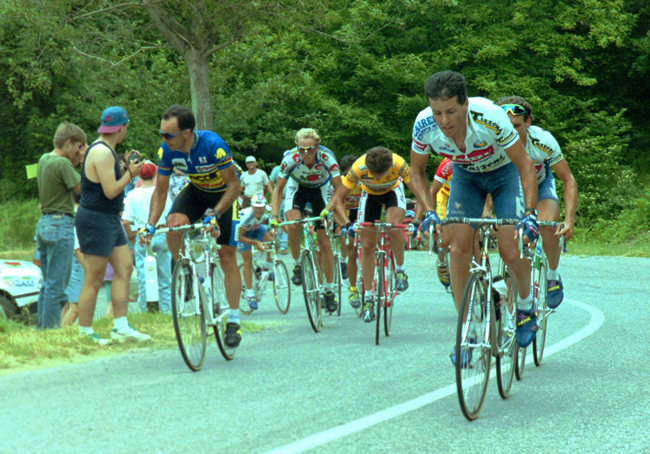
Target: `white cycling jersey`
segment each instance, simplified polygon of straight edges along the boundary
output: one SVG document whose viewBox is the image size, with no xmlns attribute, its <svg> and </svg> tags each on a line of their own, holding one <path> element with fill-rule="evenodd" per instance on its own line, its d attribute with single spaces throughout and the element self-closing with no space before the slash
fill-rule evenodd
<svg viewBox="0 0 650 454">
<path fill-rule="evenodd" d="M 467 134 L 465 140 L 466 152 L 461 152 L 452 139 L 444 135 L 434 119 L 430 106 L 420 112 L 416 119 L 413 129 L 412 144 L 412 151 L 421 154 L 428 154 L 432 151 L 451 160 L 454 165 L 458 165 L 468 172 L 482 173 L 495 170 L 511 162 L 504 151 L 518 141 L 519 136 L 510 121 L 508 116 L 501 108 L 487 98 L 474 97 L 469 99 L 467 123 Z"/>
<path fill-rule="evenodd" d="M 546 177 L 546 168 L 545 163 L 548 162 L 551 166 L 556 164 L 564 158 L 559 145 L 555 138 L 547 131 L 536 126 L 530 126 L 527 130 L 527 137 L 526 150 L 534 164 L 536 171 L 538 184 L 542 183 Z"/>
<path fill-rule="evenodd" d="M 312 188 L 317 188 L 329 184 L 330 180 L 340 175 L 339 167 L 334 153 L 321 145 L 317 153 L 315 164 L 312 168 L 307 167 L 304 163 L 297 148 L 285 152 L 281 165 L 280 176 L 286 179 L 290 178 L 294 180 L 301 186 Z"/>
<path fill-rule="evenodd" d="M 255 217 L 253 213 L 253 207 L 249 207 L 240 211 L 239 215 L 240 219 L 239 228 L 243 228 L 246 232 L 256 230 L 261 225 L 269 222 L 270 218 L 268 211 L 258 220 Z"/>
</svg>

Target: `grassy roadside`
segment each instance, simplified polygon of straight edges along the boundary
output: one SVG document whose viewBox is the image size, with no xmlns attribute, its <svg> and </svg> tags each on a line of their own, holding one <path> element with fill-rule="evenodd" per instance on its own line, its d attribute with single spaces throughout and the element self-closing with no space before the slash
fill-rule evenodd
<svg viewBox="0 0 650 454">
<path fill-rule="evenodd" d="M 173 348 L 177 346 L 171 315 L 142 313 L 128 315 L 129 322 L 137 329 L 152 336 L 152 340 L 145 344 L 124 343 L 101 347 L 88 340 L 80 339 L 77 325 L 55 330 L 35 331 L 33 327 L 0 318 L 0 376 L 11 372 L 37 368 L 50 365 L 70 363 L 114 355 L 133 350 L 157 350 Z M 105 318 L 93 322 L 93 329 L 103 337 L 109 338 L 113 321 Z M 265 329 L 262 325 L 243 322 L 242 327 L 243 332 L 257 332 Z"/>
</svg>

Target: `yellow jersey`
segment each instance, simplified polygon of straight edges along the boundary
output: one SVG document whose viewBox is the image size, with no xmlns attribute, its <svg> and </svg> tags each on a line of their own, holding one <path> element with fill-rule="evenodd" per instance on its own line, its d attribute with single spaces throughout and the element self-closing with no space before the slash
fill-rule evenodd
<svg viewBox="0 0 650 454">
<path fill-rule="evenodd" d="M 365 163 L 366 154 L 359 158 L 352 166 L 346 177 L 343 180 L 343 185 L 349 189 L 353 189 L 358 183 L 361 185 L 362 190 L 372 195 L 382 195 L 392 190 L 400 184 L 400 178 L 406 183 L 410 183 L 410 166 L 398 155 L 393 153 L 393 164 L 384 176 L 378 180 L 373 177 L 368 170 Z"/>
</svg>

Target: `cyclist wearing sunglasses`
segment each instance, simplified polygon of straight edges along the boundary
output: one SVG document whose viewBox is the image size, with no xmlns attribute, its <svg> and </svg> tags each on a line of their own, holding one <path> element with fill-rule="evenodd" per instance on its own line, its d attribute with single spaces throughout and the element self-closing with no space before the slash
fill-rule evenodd
<svg viewBox="0 0 650 454">
<path fill-rule="evenodd" d="M 497 103 L 507 114 L 513 126 L 517 131 L 521 141 L 532 160 L 537 173 L 538 193 L 537 206 L 540 220 L 558 222 L 560 217 L 560 207 L 555 184 L 551 169 L 560 177 L 564 188 L 565 218 L 556 229 L 549 227 L 543 227 L 539 230 L 543 238 L 543 247 L 547 257 L 549 266 L 547 271 L 548 287 L 547 303 L 550 308 L 557 308 L 563 299 L 563 286 L 559 272 L 560 248 L 559 240 L 562 235 L 567 240 L 572 237 L 577 203 L 577 184 L 555 138 L 548 132 L 532 124 L 533 118 L 531 106 L 521 96 L 507 96 L 499 99 Z"/>
<path fill-rule="evenodd" d="M 429 156 L 432 151 L 451 160 L 453 164 L 453 178 L 448 205 L 447 217 L 481 217 L 487 195 L 492 193 L 495 212 L 498 218 L 520 218 L 526 236 L 533 241 L 538 235 L 536 216 L 537 189 L 535 169 L 518 136 L 504 111 L 491 101 L 484 98 L 468 98 L 464 76 L 452 71 L 434 73 L 425 83 L 425 92 L 430 106 L 418 115 L 414 124 L 411 157 L 412 179 L 416 195 L 427 211 L 422 227 L 425 231 L 432 221 L 439 222 L 439 216 L 435 213 L 436 201 L 431 201 L 425 171 Z M 520 259 L 514 226 L 503 226 L 498 231 L 499 254 L 513 273 L 519 290 L 517 340 L 523 348 L 531 343 L 537 331 L 537 315 L 530 293 L 530 265 L 527 259 Z M 474 230 L 472 226 L 459 224 L 445 230 L 451 247 L 450 275 L 456 307 L 460 307 L 462 294 L 469 275 Z M 469 358 L 461 358 L 462 363 L 469 364 Z M 457 359 L 452 351 L 451 359 L 454 364 Z"/>
<path fill-rule="evenodd" d="M 321 145 L 321 139 L 316 130 L 309 128 L 303 128 L 296 133 L 295 140 L 297 147 L 285 153 L 273 195 L 271 228 L 278 229 L 280 205 L 284 204 L 286 221 L 300 219 L 307 203 L 311 203 L 313 213 L 321 213 L 329 200 L 329 191 L 330 185 L 337 189 L 341 184 L 339 167 L 334 153 Z M 316 222 L 317 238 L 321 254 L 321 260 L 325 276 L 324 297 L 326 308 L 330 313 L 336 311 L 338 306 L 333 293 L 333 256 L 332 247 L 322 222 Z M 290 251 L 295 263 L 291 280 L 297 286 L 302 284 L 302 272 L 300 264 L 300 225 L 290 225 L 288 229 L 288 240 Z M 287 189 L 283 200 L 282 196 L 285 185 Z"/>
<path fill-rule="evenodd" d="M 171 106 L 163 113 L 160 128 L 160 132 L 163 142 L 158 152 L 158 181 L 152 197 L 149 219 L 145 229 L 148 236 L 144 241 L 149 241 L 162 214 L 167 196 L 170 177 L 175 167 L 189 176 L 189 182 L 180 192 L 174 202 L 167 219 L 167 225 L 174 226 L 192 224 L 204 218 L 207 210 L 211 215 L 206 219 L 210 225 L 208 229 L 217 240 L 221 247 L 218 252 L 225 279 L 226 295 L 230 308 L 226 330 L 225 343 L 229 348 L 236 348 L 242 340 L 238 312 L 241 289 L 241 276 L 238 269 L 236 255 L 237 247 L 236 232 L 233 228 L 233 206 L 241 191 L 238 173 L 228 146 L 219 135 L 211 131 L 194 131 L 196 122 L 192 111 L 187 107 L 176 104 Z M 169 248 L 174 258 L 178 259 L 182 235 L 175 233 L 168 233 L 167 239 Z"/>
</svg>

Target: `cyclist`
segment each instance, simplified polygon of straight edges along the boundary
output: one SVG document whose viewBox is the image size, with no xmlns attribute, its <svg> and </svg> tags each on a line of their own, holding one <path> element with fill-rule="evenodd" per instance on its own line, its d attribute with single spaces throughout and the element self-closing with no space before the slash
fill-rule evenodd
<svg viewBox="0 0 650 454">
<path fill-rule="evenodd" d="M 297 147 L 285 153 L 272 199 L 272 218 L 270 224 L 271 229 L 277 229 L 279 225 L 279 213 L 281 204 L 284 204 L 286 221 L 301 219 L 306 204 L 310 203 L 314 212 L 321 212 L 329 200 L 328 190 L 331 184 L 336 190 L 341 184 L 339 167 L 334 153 L 320 144 L 322 140 L 315 129 L 303 128 L 296 133 L 295 140 Z M 325 276 L 324 293 L 324 300 L 327 311 L 335 312 L 338 308 L 333 291 L 333 254 L 331 244 L 324 230 L 324 223 L 318 220 L 316 227 L 321 259 Z M 300 225 L 291 225 L 288 229 L 288 244 L 295 263 L 291 280 L 296 285 L 302 285 L 302 272 L 300 264 Z M 285 185 L 287 188 L 284 199 L 282 195 Z"/>
<path fill-rule="evenodd" d="M 163 113 L 159 132 L 163 141 L 158 153 L 158 175 L 157 184 L 152 197 L 149 220 L 144 229 L 147 235 L 145 241 L 149 240 L 162 213 L 167 195 L 170 177 L 175 167 L 189 176 L 189 183 L 181 190 L 173 204 L 167 219 L 167 226 L 187 225 L 203 219 L 207 210 L 209 225 L 208 229 L 221 247 L 218 252 L 221 266 L 223 270 L 226 295 L 230 309 L 226 327 L 225 344 L 230 348 L 237 348 L 241 341 L 241 333 L 238 308 L 241 290 L 241 277 L 237 264 L 236 253 L 237 249 L 236 232 L 233 228 L 233 206 L 241 191 L 238 174 L 230 151 L 224 140 L 217 134 L 211 131 L 195 131 L 196 122 L 192 111 L 187 107 L 176 104 L 171 106 Z M 174 258 L 180 259 L 181 235 L 169 233 L 167 239 L 169 248 Z"/>
<path fill-rule="evenodd" d="M 555 138 L 548 132 L 532 124 L 533 118 L 531 105 L 519 96 L 508 96 L 500 98 L 497 102 L 507 114 L 513 126 L 518 132 L 520 139 L 533 162 L 537 173 L 538 193 L 537 206 L 540 220 L 558 222 L 560 218 L 560 206 L 556 191 L 555 181 L 551 172 L 551 168 L 560 178 L 563 184 L 564 190 L 565 218 L 556 229 L 549 227 L 543 227 L 539 230 L 543 238 L 543 247 L 548 260 L 548 268 L 547 272 L 548 286 L 547 305 L 552 308 L 557 308 L 563 299 L 563 286 L 559 272 L 560 249 L 559 240 L 562 235 L 567 241 L 572 237 L 577 203 L 577 183 L 567 163 Z"/>
<path fill-rule="evenodd" d="M 258 303 L 255 298 L 255 292 L 252 286 L 252 265 L 253 255 L 251 249 L 252 246 L 261 251 L 265 250 L 264 242 L 272 241 L 272 236 L 264 224 L 269 222 L 269 217 L 266 213 L 266 201 L 263 195 L 259 194 L 253 195 L 250 199 L 251 206 L 241 211 L 239 215 L 240 219 L 238 231 L 239 250 L 243 260 L 243 272 L 246 289 L 246 300 L 250 308 L 255 310 L 258 309 Z M 263 271 L 268 271 L 272 265 L 271 261 L 270 252 L 266 253 L 266 262 L 262 264 Z"/>
<path fill-rule="evenodd" d="M 348 241 L 342 241 L 341 246 L 341 258 L 347 258 L 347 263 L 346 270 L 349 281 L 349 302 L 352 307 L 356 309 L 360 307 L 361 303 L 359 292 L 357 286 L 357 276 L 358 272 L 357 263 L 358 256 L 356 247 L 352 244 L 348 245 Z M 357 184 L 350 192 L 344 201 L 344 207 L 349 219 L 356 219 L 362 191 L 361 185 Z M 346 155 L 341 159 L 340 163 L 341 174 L 345 177 L 354 163 L 358 158 L 353 155 Z M 346 222 L 342 220 L 341 225 L 345 226 Z"/>
<path fill-rule="evenodd" d="M 344 201 L 357 184 L 361 185 L 362 191 L 357 218 L 357 222 L 373 222 L 380 219 L 383 205 L 386 205 L 386 223 L 401 223 L 405 215 L 406 201 L 402 181 L 412 190 L 409 165 L 399 156 L 384 147 L 374 147 L 354 163 L 343 181 L 343 185 L 337 192 L 330 204 Z M 375 264 L 375 253 L 377 238 L 376 229 L 364 229 L 360 231 L 362 248 L 361 268 L 364 281 L 369 283 L 373 280 Z M 408 287 L 408 277 L 405 271 L 404 257 L 405 241 L 401 230 L 392 230 L 389 235 L 396 265 L 396 289 L 403 293 Z M 369 323 L 375 319 L 374 302 L 371 286 L 365 290 L 362 318 Z M 347 227 L 349 231 L 352 225 L 347 217 Z"/>
<path fill-rule="evenodd" d="M 437 168 L 435 176 L 430 188 L 431 199 L 436 201 L 435 210 L 441 220 L 446 217 L 448 198 L 449 200 L 450 187 L 453 174 L 453 166 L 451 162 L 448 158 L 444 158 Z M 450 285 L 449 265 L 447 262 L 447 257 L 448 241 L 443 231 L 447 230 L 442 228 L 440 246 L 438 253 L 437 270 L 438 277 L 443 286 L 447 289 Z"/>
<path fill-rule="evenodd" d="M 464 76 L 454 71 L 442 71 L 432 75 L 424 84 L 429 107 L 418 114 L 414 125 L 411 158 L 414 192 L 427 211 L 423 226 L 424 231 L 432 221 L 439 222 L 435 201 L 431 201 L 425 169 L 431 150 L 453 162 L 453 178 L 448 205 L 447 217 L 481 217 L 487 194 L 492 194 L 495 211 L 498 218 L 518 218 L 527 238 L 534 241 L 538 235 L 536 216 L 537 187 L 534 167 L 505 112 L 490 100 L 483 98 L 468 98 Z M 517 341 L 523 348 L 531 343 L 537 331 L 537 315 L 530 292 L 530 265 L 528 260 L 520 259 L 513 226 L 505 226 L 498 229 L 499 253 L 512 272 L 519 290 L 517 326 Z M 463 291 L 468 278 L 473 241 L 474 226 L 461 224 L 447 230 L 451 259 L 450 266 L 453 294 L 457 309 L 460 307 Z M 463 350 L 462 365 L 469 365 L 472 352 Z M 451 355 L 452 364 L 456 362 L 454 350 Z"/>
</svg>

